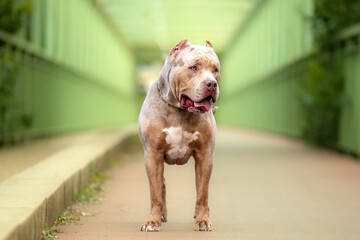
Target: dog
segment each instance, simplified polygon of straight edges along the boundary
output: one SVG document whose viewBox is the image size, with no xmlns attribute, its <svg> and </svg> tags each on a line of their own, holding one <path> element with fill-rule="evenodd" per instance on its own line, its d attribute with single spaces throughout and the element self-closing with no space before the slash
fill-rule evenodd
<svg viewBox="0 0 360 240">
<path fill-rule="evenodd" d="M 209 183 L 212 171 L 216 129 L 214 114 L 216 109 L 212 104 L 219 99 L 220 62 L 211 44 L 208 40 L 205 46 L 192 45 L 188 39 L 184 39 L 174 46 L 171 50 L 160 73 L 158 80 L 151 86 L 143 103 L 139 116 L 139 134 L 144 150 L 146 171 L 150 187 L 151 204 L 149 217 L 139 230 L 147 232 L 156 232 L 160 230 L 161 222 L 167 222 L 166 193 L 164 174 L 164 163 L 182 165 L 186 163 L 192 155 L 195 161 L 196 186 L 197 196 L 194 216 L 196 225 L 195 230 L 202 231 L 212 231 L 213 227 L 210 218 L 208 202 Z"/>
</svg>

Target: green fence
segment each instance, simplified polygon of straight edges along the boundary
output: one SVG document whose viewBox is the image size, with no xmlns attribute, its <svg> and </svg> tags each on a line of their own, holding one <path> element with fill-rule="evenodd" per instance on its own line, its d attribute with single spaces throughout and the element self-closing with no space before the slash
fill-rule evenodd
<svg viewBox="0 0 360 240">
<path fill-rule="evenodd" d="M 262 2 L 252 15 L 227 52 L 222 57 L 222 74 L 220 108 L 217 115 L 219 123 L 237 126 L 247 127 L 284 134 L 300 138 L 303 126 L 302 119 L 302 113 L 300 105 L 300 85 L 306 73 L 306 62 L 312 51 L 312 37 L 310 24 L 305 16 L 311 16 L 313 9 L 313 0 L 268 0 Z M 360 153 L 360 104 L 359 100 L 360 86 L 360 49 L 351 44 L 355 38 L 360 39 L 359 27 L 355 26 L 343 33 L 343 47 L 339 53 L 345 64 L 345 86 L 346 98 L 341 119 L 339 146 L 347 150 Z"/>
<path fill-rule="evenodd" d="M 13 98 L 9 109 L 5 115 L 2 124 L 2 137 L 5 141 L 56 133 L 100 127 L 109 127 L 136 121 L 137 113 L 134 76 L 135 72 L 135 59 L 132 51 L 122 39 L 93 1 L 81 0 L 76 1 L 68 0 L 55 1 L 41 0 L 34 0 L 31 12 L 25 21 L 21 30 L 15 35 L 10 35 L 4 31 L 0 31 L 0 40 L 7 45 L 6 52 L 16 69 L 15 76 L 16 81 Z M 18 116 L 27 115 L 33 125 L 28 129 L 17 126 Z M 4 83 L 6 76 L 4 66 L 0 71 L 0 83 Z M 6 59 L 2 58 L 1 66 L 8 64 Z"/>
</svg>

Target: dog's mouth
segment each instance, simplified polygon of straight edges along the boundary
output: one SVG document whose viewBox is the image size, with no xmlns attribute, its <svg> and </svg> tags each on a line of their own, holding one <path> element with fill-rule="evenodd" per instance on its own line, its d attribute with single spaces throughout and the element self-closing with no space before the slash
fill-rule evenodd
<svg viewBox="0 0 360 240">
<path fill-rule="evenodd" d="M 203 113 L 212 110 L 213 106 L 212 107 L 212 102 L 214 102 L 214 100 L 212 96 L 210 95 L 198 102 L 193 101 L 191 98 L 184 94 L 181 95 L 180 103 L 182 108 L 185 109 L 189 110 L 191 112 Z"/>
</svg>

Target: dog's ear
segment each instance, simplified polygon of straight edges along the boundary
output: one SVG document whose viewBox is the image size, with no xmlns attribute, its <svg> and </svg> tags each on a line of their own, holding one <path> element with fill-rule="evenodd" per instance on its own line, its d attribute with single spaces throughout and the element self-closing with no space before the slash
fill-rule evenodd
<svg viewBox="0 0 360 240">
<path fill-rule="evenodd" d="M 206 45 L 204 46 L 213 48 L 212 43 L 211 45 L 210 41 L 207 40 L 205 41 Z"/>
<path fill-rule="evenodd" d="M 184 49 L 188 46 L 190 45 L 190 43 L 189 39 L 185 39 L 181 41 L 177 44 L 171 49 L 170 54 L 171 55 Z"/>
</svg>

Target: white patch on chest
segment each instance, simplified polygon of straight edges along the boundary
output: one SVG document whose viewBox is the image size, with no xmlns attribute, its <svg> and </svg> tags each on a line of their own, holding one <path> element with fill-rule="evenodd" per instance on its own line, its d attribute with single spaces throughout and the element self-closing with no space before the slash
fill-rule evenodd
<svg viewBox="0 0 360 240">
<path fill-rule="evenodd" d="M 189 144 L 193 141 L 195 141 L 198 137 L 196 136 L 200 133 L 197 131 L 193 132 L 195 133 L 186 132 L 188 131 L 183 131 L 182 127 L 172 127 L 161 130 L 166 133 L 167 133 L 166 140 L 166 141 L 170 146 L 170 148 L 167 153 L 171 159 L 178 159 L 184 157 L 187 152 L 189 148 Z"/>
</svg>

